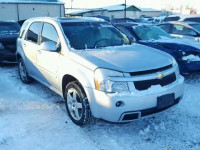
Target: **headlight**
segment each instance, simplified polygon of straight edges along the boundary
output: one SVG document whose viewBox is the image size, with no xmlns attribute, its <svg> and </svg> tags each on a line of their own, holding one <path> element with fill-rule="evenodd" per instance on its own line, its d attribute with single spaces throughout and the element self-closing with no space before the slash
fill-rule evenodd
<svg viewBox="0 0 200 150">
<path fill-rule="evenodd" d="M 130 91 L 128 90 L 128 86 L 127 82 L 120 82 L 112 81 L 111 82 L 110 77 L 122 77 L 124 76 L 123 73 L 116 71 L 105 69 L 100 68 L 95 70 L 95 83 L 96 89 L 101 91 L 108 92 L 116 92 L 120 93 L 121 92 L 126 92 Z"/>
<path fill-rule="evenodd" d="M 175 67 L 176 76 L 178 77 L 180 74 L 179 66 L 178 65 L 175 59 L 173 57 L 173 67 Z"/>
<path fill-rule="evenodd" d="M 173 66 L 176 66 L 177 64 L 176 60 L 173 58 L 172 63 Z"/>
<path fill-rule="evenodd" d="M 5 48 L 3 44 L 1 42 L 0 45 L 0 50 Z"/>
</svg>

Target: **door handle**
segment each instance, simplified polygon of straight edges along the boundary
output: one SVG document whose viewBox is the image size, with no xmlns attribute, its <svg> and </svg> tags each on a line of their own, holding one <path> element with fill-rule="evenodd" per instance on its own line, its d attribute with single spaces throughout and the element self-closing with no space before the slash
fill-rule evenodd
<svg viewBox="0 0 200 150">
<path fill-rule="evenodd" d="M 24 44 L 23 44 L 25 48 L 26 46 L 25 42 Z"/>
<path fill-rule="evenodd" d="M 38 54 L 41 54 L 41 50 L 38 50 Z"/>
</svg>

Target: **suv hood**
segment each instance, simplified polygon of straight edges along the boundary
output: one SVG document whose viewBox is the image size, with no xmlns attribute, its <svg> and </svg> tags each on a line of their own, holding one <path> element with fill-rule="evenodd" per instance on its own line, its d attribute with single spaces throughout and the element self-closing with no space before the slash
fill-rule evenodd
<svg viewBox="0 0 200 150">
<path fill-rule="evenodd" d="M 124 72 L 134 72 L 148 70 L 154 69 L 166 66 L 172 64 L 173 60 L 173 58 L 169 55 L 165 53 L 160 51 L 143 45 L 138 44 L 135 44 L 131 45 L 125 46 L 107 47 L 103 49 L 85 50 L 77 51 L 79 50 L 74 50 L 69 53 L 69 55 L 73 61 L 75 61 L 88 68 L 92 70 L 94 70 L 97 68 L 105 68 L 119 71 Z"/>
<path fill-rule="evenodd" d="M 173 38 L 171 39 L 165 39 L 150 41 L 145 41 L 148 43 L 156 44 L 164 47 L 167 48 L 178 51 L 187 52 L 200 52 L 200 43 L 196 41 L 188 39 Z"/>
</svg>

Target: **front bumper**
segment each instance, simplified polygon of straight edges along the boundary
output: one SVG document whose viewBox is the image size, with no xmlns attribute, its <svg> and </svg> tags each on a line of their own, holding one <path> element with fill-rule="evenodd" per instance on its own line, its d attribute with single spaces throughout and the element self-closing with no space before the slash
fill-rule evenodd
<svg viewBox="0 0 200 150">
<path fill-rule="evenodd" d="M 15 52 L 12 52 L 5 49 L 1 50 L 0 51 L 0 61 L 16 61 L 16 56 Z"/>
<path fill-rule="evenodd" d="M 147 90 L 141 91 L 137 91 L 133 93 L 115 94 L 110 94 L 103 92 L 90 88 L 85 88 L 86 94 L 87 94 L 90 105 L 91 110 L 94 117 L 103 119 L 112 122 L 128 122 L 126 121 L 128 120 L 123 120 L 124 115 L 126 114 L 137 114 L 135 119 L 134 117 L 130 120 L 127 121 L 130 121 L 145 116 L 153 114 L 166 109 L 172 106 L 170 106 L 161 110 L 157 110 L 157 101 L 158 97 L 165 95 L 174 93 L 175 95 L 175 101 L 174 105 L 178 103 L 181 99 L 183 95 L 184 89 L 184 79 L 181 75 L 175 82 L 171 84 L 164 87 L 159 86 L 159 89 L 155 90 L 153 87 Z M 119 107 L 115 106 L 118 101 L 121 101 L 123 104 Z"/>
<path fill-rule="evenodd" d="M 179 64 L 180 71 L 182 74 L 186 74 L 187 73 L 200 71 L 200 61 L 188 62 L 185 61 L 177 63 Z"/>
</svg>

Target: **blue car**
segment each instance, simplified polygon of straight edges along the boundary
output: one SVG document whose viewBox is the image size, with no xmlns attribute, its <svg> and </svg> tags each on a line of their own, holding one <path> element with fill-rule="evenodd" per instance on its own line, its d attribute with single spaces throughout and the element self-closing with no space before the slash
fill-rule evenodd
<svg viewBox="0 0 200 150">
<path fill-rule="evenodd" d="M 148 25 L 133 23 L 121 23 L 119 24 L 114 24 L 115 28 L 116 27 L 124 33 L 134 42 L 155 48 L 168 53 L 174 57 L 178 63 L 179 65 L 180 71 L 182 75 L 186 75 L 191 73 L 194 72 L 199 72 L 200 70 L 200 43 L 192 40 L 176 38 L 173 37 L 169 34 L 160 28 L 156 26 Z"/>
<path fill-rule="evenodd" d="M 10 21 L 2 22 L 1 20 L 0 25 L 0 62 L 15 62 L 16 60 L 16 41 L 19 35 L 20 27 L 18 23 L 16 22 Z"/>
</svg>

